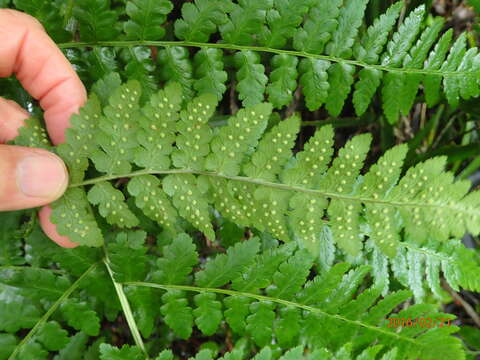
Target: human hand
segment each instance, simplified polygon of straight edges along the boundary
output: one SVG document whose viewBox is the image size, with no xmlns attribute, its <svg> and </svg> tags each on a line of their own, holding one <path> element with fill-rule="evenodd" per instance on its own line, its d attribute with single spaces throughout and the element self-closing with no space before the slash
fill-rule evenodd
<svg viewBox="0 0 480 360">
<path fill-rule="evenodd" d="M 77 112 L 86 100 L 86 92 L 80 80 L 71 65 L 46 33 L 40 23 L 31 16 L 14 10 L 0 9 L 0 77 L 8 77 L 14 74 L 24 87 L 40 104 L 44 111 L 44 116 L 48 132 L 53 143 L 58 144 L 64 142 L 64 133 L 69 124 L 71 114 Z M 53 154 L 44 150 L 4 145 L 5 142 L 18 136 L 18 129 L 29 116 L 27 112 L 14 102 L 0 98 L 0 211 L 16 210 L 37 207 L 51 203 L 62 195 L 68 184 L 68 174 L 63 161 Z M 43 206 L 39 214 L 42 227 L 46 234 L 61 246 L 74 248 L 75 244 L 57 233 L 55 226 L 49 220 L 51 209 Z"/>
</svg>

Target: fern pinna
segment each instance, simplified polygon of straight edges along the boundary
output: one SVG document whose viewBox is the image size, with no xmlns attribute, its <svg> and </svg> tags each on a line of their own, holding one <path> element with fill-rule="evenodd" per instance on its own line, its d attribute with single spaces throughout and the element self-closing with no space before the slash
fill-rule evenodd
<svg viewBox="0 0 480 360">
<path fill-rule="evenodd" d="M 441 157 L 428 160 L 410 169 L 401 178 L 402 164 L 408 148 L 403 145 L 394 147 L 364 174 L 360 175 L 371 139 L 369 133 L 354 137 L 341 149 L 333 160 L 333 131 L 331 127 L 320 128 L 299 153 L 292 155 L 292 149 L 301 123 L 297 115 L 275 124 L 264 134 L 272 113 L 271 105 L 264 103 L 241 110 L 229 119 L 227 126 L 213 129 L 208 122 L 215 111 L 217 100 L 213 95 L 202 95 L 182 106 L 182 94 L 180 85 L 173 84 L 155 94 L 144 106 L 140 106 L 141 86 L 137 81 L 132 81 L 117 88 L 103 110 L 97 96 L 93 94 L 80 114 L 72 118 L 72 128 L 67 131 L 67 142 L 56 149 L 70 168 L 71 184 L 65 196 L 54 204 L 52 218 L 60 233 L 83 245 L 100 246 L 104 240 L 90 205 L 95 206 L 108 223 L 123 228 L 133 228 L 139 221 L 124 201 L 127 196 L 134 196 L 136 205 L 147 216 L 175 234 L 181 227 L 180 219 L 185 220 L 211 240 L 216 239 L 209 209 L 214 208 L 224 217 L 239 225 L 265 231 L 284 241 L 294 240 L 317 255 L 321 246 L 319 235 L 326 224 L 332 232 L 335 243 L 347 254 L 356 255 L 362 248 L 363 237 L 367 236 L 388 256 L 395 256 L 402 234 L 420 241 L 426 241 L 430 238 L 440 241 L 462 236 L 465 232 L 480 233 L 479 192 L 469 193 L 469 181 L 454 182 L 453 175 L 444 171 L 445 159 Z M 36 126 L 23 128 L 16 143 L 33 146 L 45 144 Z M 84 178 L 90 161 L 95 165 L 99 175 L 89 179 Z M 127 185 L 116 186 L 109 181 L 123 178 L 131 178 Z"/>
</svg>

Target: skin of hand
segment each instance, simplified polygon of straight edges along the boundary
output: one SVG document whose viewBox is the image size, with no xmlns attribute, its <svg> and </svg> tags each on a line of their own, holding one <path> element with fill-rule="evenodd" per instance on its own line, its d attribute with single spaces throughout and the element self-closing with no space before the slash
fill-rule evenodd
<svg viewBox="0 0 480 360">
<path fill-rule="evenodd" d="M 71 65 L 45 31 L 41 24 L 31 16 L 14 10 L 0 9 L 0 77 L 8 77 L 14 74 L 28 92 L 37 100 L 44 111 L 45 121 L 50 138 L 54 144 L 62 143 L 65 139 L 64 134 L 72 114 L 77 112 L 86 100 L 86 90 Z M 63 161 L 55 155 L 45 150 L 5 145 L 5 142 L 18 136 L 18 129 L 29 116 L 27 112 L 14 102 L 0 98 L 0 211 L 7 211 L 45 206 L 39 212 L 40 222 L 45 233 L 62 247 L 75 247 L 76 245 L 63 236 L 59 235 L 54 224 L 49 221 L 51 209 L 46 205 L 58 199 L 66 190 L 68 183 L 68 173 Z"/>
</svg>

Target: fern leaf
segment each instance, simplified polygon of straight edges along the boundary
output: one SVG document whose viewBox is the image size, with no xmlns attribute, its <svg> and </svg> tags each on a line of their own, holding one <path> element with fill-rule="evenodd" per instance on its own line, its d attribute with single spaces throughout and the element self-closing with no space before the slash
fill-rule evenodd
<svg viewBox="0 0 480 360">
<path fill-rule="evenodd" d="M 134 161 L 138 166 L 149 169 L 169 169 L 171 162 L 169 156 L 173 150 L 172 144 L 175 138 L 176 124 L 179 118 L 178 114 L 182 100 L 182 92 L 181 87 L 177 84 L 172 84 L 151 97 L 149 102 L 146 106 L 142 108 L 142 114 L 139 118 L 140 129 L 137 136 L 139 143 L 142 145 L 135 150 L 135 156 Z"/>
<path fill-rule="evenodd" d="M 176 220 L 177 218 L 177 212 L 171 203 L 170 199 L 166 196 L 160 185 L 160 181 L 155 177 L 150 175 L 144 175 L 132 179 L 128 184 L 128 191 L 135 199 L 135 203 L 138 208 L 142 210 L 147 217 L 155 221 L 173 233 L 177 230 Z"/>
<path fill-rule="evenodd" d="M 216 331 L 223 317 L 221 309 L 222 307 L 222 303 L 216 300 L 216 295 L 211 293 L 202 293 L 204 294 L 199 294 L 194 297 L 194 301 L 197 308 L 193 312 L 195 318 L 195 322 L 197 326 L 202 332 L 204 334 L 208 336 L 213 335 Z"/>
<path fill-rule="evenodd" d="M 250 305 L 252 300 L 248 298 L 239 296 L 233 296 L 225 298 L 224 302 L 226 309 L 224 313 L 226 321 L 232 330 L 236 333 L 242 335 L 245 333 L 246 325 L 247 325 L 246 320 L 247 316 L 250 315 Z"/>
<path fill-rule="evenodd" d="M 100 320 L 96 312 L 93 310 L 86 303 L 70 300 L 61 305 L 61 311 L 69 326 L 86 334 L 90 336 L 98 336 L 100 328 Z"/>
<path fill-rule="evenodd" d="M 159 40 L 165 36 L 165 30 L 162 26 L 166 20 L 166 16 L 173 10 L 173 4 L 168 0 L 154 1 L 156 0 L 132 0 L 127 2 L 126 8 L 126 12 L 130 19 L 124 25 L 124 30 L 129 39 L 142 40 Z"/>
<path fill-rule="evenodd" d="M 184 284 L 193 267 L 198 263 L 198 257 L 195 246 L 189 236 L 185 234 L 181 234 L 176 237 L 170 245 L 165 246 L 163 253 L 163 257 L 157 260 L 158 271 L 153 276 L 154 280 L 159 283 L 166 284 Z"/>
<path fill-rule="evenodd" d="M 272 336 L 273 332 L 273 325 L 275 317 L 275 305 L 269 302 L 256 302 L 250 305 L 251 316 L 250 314 L 247 318 L 247 324 L 246 329 L 251 335 L 256 344 L 261 347 L 265 346 L 271 343 Z"/>
<path fill-rule="evenodd" d="M 138 220 L 134 214 L 130 211 L 124 201 L 125 198 L 122 192 L 116 189 L 109 183 L 96 184 L 96 185 L 90 189 L 87 196 L 88 200 L 91 204 L 99 206 L 99 213 L 106 219 L 109 224 L 129 228 L 133 227 L 138 225 Z"/>
<path fill-rule="evenodd" d="M 35 118 L 30 118 L 26 120 L 26 126 L 19 129 L 19 134 L 15 140 L 15 144 L 21 146 L 36 147 L 45 149 L 50 150 L 52 147 L 47 132 L 42 124 L 39 119 Z"/>
<path fill-rule="evenodd" d="M 257 147 L 257 151 L 253 154 L 250 161 L 246 163 L 243 170 L 247 176 L 254 178 L 263 179 L 270 181 L 276 178 L 282 168 L 291 156 L 291 148 L 293 147 L 296 135 L 298 133 L 300 125 L 300 120 L 297 116 L 293 116 L 288 119 L 281 122 L 271 130 L 267 134 L 259 143 Z"/>
<path fill-rule="evenodd" d="M 228 43 L 242 45 L 250 45 L 254 43 L 256 35 L 260 33 L 265 22 L 267 13 L 273 6 L 273 0 L 262 0 L 258 1 L 254 0 L 239 0 L 239 4 L 234 4 L 230 13 L 229 20 L 228 22 L 220 26 L 220 33 L 222 34 L 222 38 Z"/>
<path fill-rule="evenodd" d="M 87 199 L 87 196 L 82 189 L 74 188 L 67 191 L 61 199 L 55 202 L 52 206 L 52 214 L 50 218 L 53 223 L 57 225 L 57 230 L 59 234 L 69 236 L 70 240 L 79 244 L 90 246 L 101 246 L 103 243 L 103 236 L 98 226 Z M 82 219 L 81 222 L 77 219 Z"/>
<path fill-rule="evenodd" d="M 120 55 L 126 64 L 124 70 L 125 76 L 130 80 L 136 80 L 142 84 L 142 88 L 141 103 L 145 103 L 158 89 L 158 81 L 156 77 L 156 65 L 152 59 L 153 55 L 151 49 L 147 47 L 138 46 L 122 50 Z"/>
<path fill-rule="evenodd" d="M 250 107 L 262 102 L 264 98 L 264 94 L 268 80 L 265 74 L 265 68 L 260 62 L 260 57 L 257 53 L 249 51 L 241 51 L 234 55 L 234 63 L 237 70 L 236 78 L 238 82 L 236 88 L 239 94 L 239 97 L 244 107 Z"/>
<path fill-rule="evenodd" d="M 238 277 L 248 265 L 252 263 L 259 249 L 259 240 L 255 238 L 241 243 L 237 243 L 234 247 L 230 247 L 227 251 L 227 254 L 218 255 L 215 260 L 208 263 L 203 271 L 196 273 L 196 282 L 204 287 L 219 287 Z"/>
<path fill-rule="evenodd" d="M 440 18 L 435 20 L 431 26 L 424 30 L 420 38 L 410 52 L 404 59 L 404 66 L 407 68 L 420 69 L 423 65 L 431 48 L 437 39 L 440 32 L 444 24 L 444 20 Z M 415 99 L 422 77 L 420 74 L 406 74 L 402 86 L 397 91 L 402 95 L 395 98 L 400 99 L 400 112 L 405 116 L 408 114 L 414 103 Z"/>
<path fill-rule="evenodd" d="M 309 0 L 274 0 L 274 8 L 269 10 L 266 17 L 267 23 L 259 34 L 259 40 L 262 45 L 273 48 L 282 48 L 291 37 L 297 27 L 302 23 L 304 15 L 308 12 L 311 1 Z"/>
<path fill-rule="evenodd" d="M 273 276 L 273 280 L 271 285 L 266 292 L 270 296 L 285 299 L 291 299 L 301 288 L 305 282 L 312 264 L 309 254 L 305 251 L 299 251 L 287 261 L 281 264 L 277 272 Z"/>
<path fill-rule="evenodd" d="M 355 67 L 349 64 L 337 63 L 328 68 L 330 83 L 328 96 L 326 100 L 326 108 L 331 116 L 337 117 L 341 112 L 344 106 L 346 100 L 350 92 L 354 79 Z"/>
<path fill-rule="evenodd" d="M 410 13 L 393 37 L 387 45 L 387 50 L 382 57 L 382 65 L 388 65 L 394 67 L 399 67 L 410 49 L 420 30 L 422 21 L 425 13 L 425 6 L 420 6 Z"/>
<path fill-rule="evenodd" d="M 158 52 L 157 59 L 160 71 L 159 73 L 160 79 L 169 83 L 179 83 L 182 87 L 183 91 L 183 95 L 187 100 L 191 100 L 194 96 L 193 85 L 193 66 L 189 57 L 189 53 L 187 49 L 183 47 L 168 47 Z"/>
<path fill-rule="evenodd" d="M 42 343 L 45 348 L 50 351 L 56 351 L 60 350 L 65 347 L 69 340 L 68 333 L 66 330 L 62 329 L 59 323 L 54 321 L 50 321 L 42 325 L 35 337 L 38 342 Z"/>
<path fill-rule="evenodd" d="M 211 34 L 217 30 L 217 26 L 225 24 L 228 20 L 227 13 L 232 4 L 230 1 L 206 0 L 195 0 L 195 3 L 185 3 L 182 7 L 182 19 L 178 19 L 175 23 L 175 35 L 180 39 L 188 41 L 207 42 L 209 39 Z"/>
<path fill-rule="evenodd" d="M 14 0 L 13 4 L 14 4 L 17 10 L 25 11 L 40 21 L 51 38 L 58 42 L 70 41 L 72 36 L 64 27 L 63 20 L 59 10 L 60 5 L 53 2 L 45 2 L 41 0 Z M 2 8 L 7 7 L 8 3 L 6 4 L 2 4 Z"/>
<path fill-rule="evenodd" d="M 388 8 L 387 11 L 374 21 L 374 23 L 370 26 L 362 37 L 360 41 L 355 44 L 354 51 L 355 58 L 368 64 L 376 64 L 388 39 L 389 34 L 393 28 L 400 14 L 400 12 L 403 6 L 402 2 L 397 2 Z"/>
<path fill-rule="evenodd" d="M 209 152 L 209 143 L 212 138 L 212 131 L 208 125 L 208 121 L 215 111 L 217 104 L 217 100 L 215 96 L 210 94 L 205 94 L 194 99 L 188 106 L 186 110 L 181 111 L 180 118 L 177 127 L 178 134 L 176 140 L 177 149 L 172 153 L 173 164 L 177 167 L 182 167 L 200 170 L 204 168 L 205 157 Z"/>
<path fill-rule="evenodd" d="M 116 348 L 110 345 L 104 344 L 100 344 L 100 359 L 103 360 L 140 360 L 144 357 L 140 349 L 136 347 L 132 347 L 128 345 L 124 345 L 121 349 Z"/>
<path fill-rule="evenodd" d="M 286 244 L 279 248 L 269 250 L 260 254 L 260 258 L 245 269 L 243 273 L 232 281 L 232 288 L 239 291 L 244 292 L 257 293 L 260 289 L 268 286 L 277 270 L 279 265 L 287 260 L 292 254 L 294 249 L 293 244 Z"/>
<path fill-rule="evenodd" d="M 147 258 L 146 253 L 147 249 L 143 245 L 145 241 L 146 233 L 142 231 L 134 231 L 126 233 L 121 233 L 117 235 L 114 242 L 109 242 L 108 247 L 109 264 L 113 272 L 114 277 L 117 282 L 139 281 L 143 281 L 147 273 Z"/>
<path fill-rule="evenodd" d="M 164 321 L 180 338 L 187 339 L 191 336 L 194 318 L 193 317 L 191 308 L 189 307 L 187 299 L 185 299 L 184 294 L 180 291 L 174 290 L 170 290 L 162 296 L 162 302 L 165 304 L 160 307 L 161 312 L 164 316 Z"/>
<path fill-rule="evenodd" d="M 355 90 L 353 96 L 353 102 L 357 116 L 361 116 L 365 113 L 373 98 L 381 82 L 383 74 L 382 72 L 376 69 L 366 67 L 359 72 L 359 80 L 355 84 Z"/>
<path fill-rule="evenodd" d="M 300 84 L 302 85 L 307 107 L 311 111 L 318 110 L 327 99 L 329 93 L 330 85 L 328 81 L 328 75 L 327 71 L 331 65 L 328 61 L 312 59 L 303 59 L 300 64 L 300 71 L 301 75 L 300 80 Z"/>
<path fill-rule="evenodd" d="M 274 330 L 276 338 L 280 346 L 284 348 L 290 348 L 298 343 L 298 338 L 300 334 L 301 326 L 301 312 L 297 308 L 284 307 L 279 310 L 280 314 L 280 319 L 277 319 L 274 324 Z M 300 354 L 303 352 L 302 348 Z"/>
<path fill-rule="evenodd" d="M 340 9 L 340 13 L 338 19 L 338 26 L 326 48 L 326 52 L 330 55 L 338 57 L 349 58 L 352 54 L 352 46 L 357 35 L 358 29 L 361 26 L 366 7 L 369 0 L 347 0 Z"/>
<path fill-rule="evenodd" d="M 266 90 L 268 95 L 269 102 L 273 104 L 274 107 L 279 109 L 291 102 L 293 98 L 293 94 L 297 87 L 297 80 L 298 74 L 297 70 L 298 60 L 296 57 L 281 54 L 283 55 L 277 55 L 272 58 L 272 66 L 273 70 L 270 75 L 270 84 L 268 85 Z"/>
<path fill-rule="evenodd" d="M 463 57 L 466 53 L 466 36 L 464 32 L 454 43 L 446 60 L 442 65 L 441 70 L 446 71 L 455 71 L 461 65 Z M 443 81 L 446 96 L 449 103 L 453 108 L 457 107 L 459 102 L 460 96 L 460 91 L 458 82 L 456 81 L 457 77 L 455 76 L 446 76 Z"/>
<path fill-rule="evenodd" d="M 252 148 L 256 147 L 259 139 L 264 131 L 266 127 L 272 111 L 271 105 L 263 103 L 247 109 L 241 109 L 235 116 L 230 118 L 228 122 L 228 126 L 222 127 L 211 143 L 211 151 L 206 160 L 206 169 L 228 175 L 238 175 L 242 161 L 242 156 Z M 245 129 L 248 135 L 238 132 L 241 127 Z M 223 155 L 228 151 L 228 156 Z"/>
<path fill-rule="evenodd" d="M 227 74 L 223 69 L 223 52 L 218 49 L 209 49 L 205 48 L 196 53 L 194 59 L 195 77 L 194 88 L 199 94 L 208 93 L 216 95 L 218 100 L 221 100 L 226 90 L 225 82 L 227 81 Z"/>
<path fill-rule="evenodd" d="M 332 35 L 336 30 L 338 25 L 337 19 L 340 12 L 339 8 L 343 5 L 341 0 L 331 0 L 333 1 L 321 2 L 315 2 L 306 17 L 303 27 L 296 30 L 294 36 L 293 44 L 295 49 L 309 53 L 320 54 L 323 52 L 325 44 L 331 39 Z"/>
<path fill-rule="evenodd" d="M 190 174 L 183 175 L 171 175 L 166 177 L 163 181 L 163 186 L 166 193 L 172 197 L 173 204 L 178 210 L 180 215 L 187 220 L 196 228 L 203 232 L 207 238 L 212 240 L 215 239 L 215 233 L 212 226 L 207 202 L 204 195 L 205 191 L 199 186 L 196 178 Z"/>
<path fill-rule="evenodd" d="M 119 34 L 119 30 L 116 24 L 118 24 L 118 17 L 115 11 L 111 10 L 110 0 L 80 0 L 75 3 L 73 10 L 73 13 L 79 24 L 80 37 L 84 41 L 89 41 L 98 42 L 96 41 L 115 39 Z"/>
</svg>

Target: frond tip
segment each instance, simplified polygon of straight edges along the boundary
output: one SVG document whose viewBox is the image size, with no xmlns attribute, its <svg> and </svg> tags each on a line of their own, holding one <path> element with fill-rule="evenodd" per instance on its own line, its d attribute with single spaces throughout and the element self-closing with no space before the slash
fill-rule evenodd
<svg viewBox="0 0 480 360">
<path fill-rule="evenodd" d="M 89 200 L 110 223 L 126 228 L 134 226 L 138 222 L 124 201 L 124 197 L 133 196 L 138 207 L 150 218 L 172 232 L 180 227 L 179 218 L 183 218 L 209 238 L 216 237 L 211 222 L 211 207 L 236 224 L 270 232 L 283 241 L 296 240 L 315 254 L 319 253 L 321 232 L 324 226 L 329 227 L 338 246 L 349 254 L 358 254 L 367 235 L 386 255 L 394 256 L 403 233 L 420 241 L 432 237 L 440 241 L 460 237 L 466 232 L 480 233 L 480 192 L 468 193 L 470 184 L 466 182 L 455 182 L 452 174 L 445 172 L 445 157 L 434 158 L 411 168 L 401 177 L 402 165 L 408 149 L 403 144 L 388 151 L 362 177 L 361 173 L 372 140 L 368 133 L 354 137 L 333 157 L 333 130 L 328 126 L 320 128 L 300 152 L 293 155 L 292 151 L 301 121 L 295 116 L 282 121 L 264 133 L 272 111 L 272 105 L 263 103 L 242 110 L 230 118 L 227 125 L 214 131 L 208 123 L 215 111 L 217 100 L 215 96 L 203 95 L 181 107 L 181 85 L 171 84 L 152 97 L 149 103 L 140 106 L 140 85 L 134 80 L 116 89 L 103 112 L 94 94 L 73 122 L 67 134 L 68 142 L 56 148 L 76 177 L 65 196 L 53 205 L 53 219 L 62 234 L 81 244 L 95 246 L 101 245 L 101 234 L 95 222 Z M 84 174 L 87 167 L 86 159 L 92 160 L 93 164 L 104 176 L 86 180 Z M 115 188 L 104 183 L 117 178 L 132 178 L 127 186 Z M 24 144 L 29 132 L 38 130 L 25 128 L 17 143 Z M 83 188 L 94 184 L 87 197 Z M 74 153 L 80 157 L 63 156 Z"/>
</svg>

